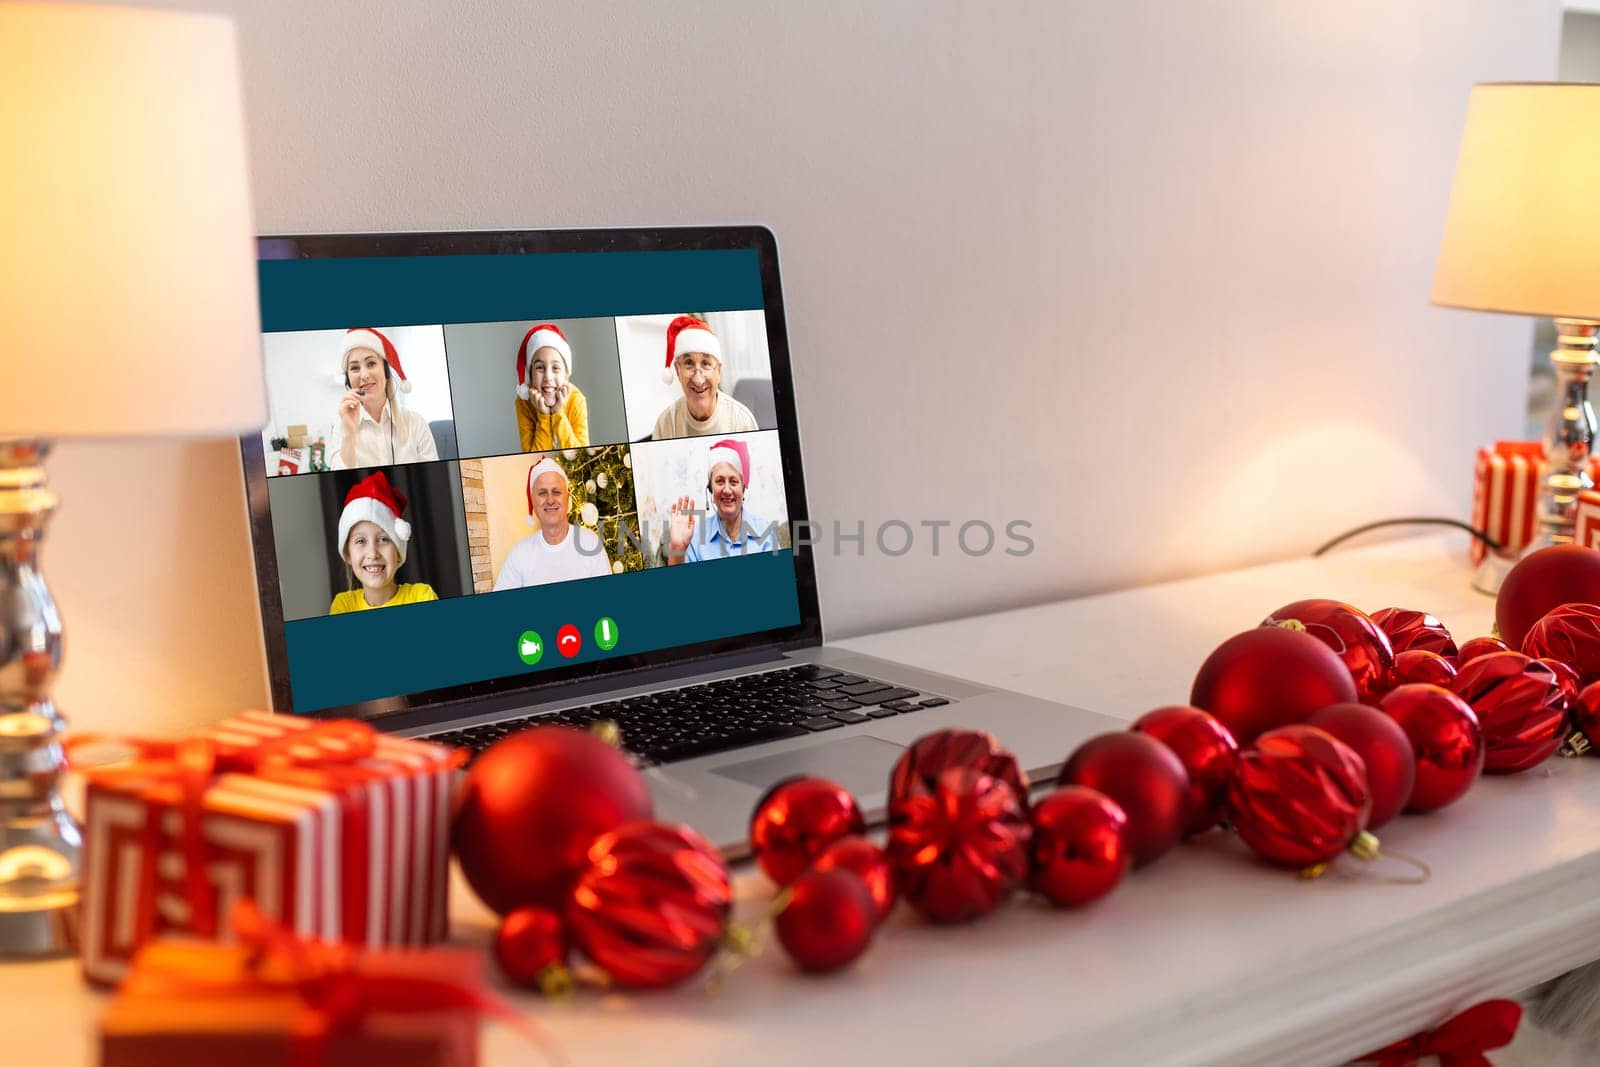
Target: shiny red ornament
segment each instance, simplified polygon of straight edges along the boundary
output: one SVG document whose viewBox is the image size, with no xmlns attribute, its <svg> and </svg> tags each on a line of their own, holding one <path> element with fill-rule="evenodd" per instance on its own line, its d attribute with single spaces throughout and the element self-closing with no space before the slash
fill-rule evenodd
<svg viewBox="0 0 1600 1067">
<path fill-rule="evenodd" d="M 1431 812 L 1456 801 L 1470 789 L 1483 770 L 1486 750 L 1481 725 L 1471 707 L 1449 690 L 1426 683 L 1400 686 L 1385 696 L 1379 709 L 1398 724 L 1410 740 L 1416 760 L 1415 781 L 1406 811 Z"/>
<path fill-rule="evenodd" d="M 1596 748 L 1600 746 L 1600 681 L 1584 687 L 1569 707 L 1570 729 L 1562 750 L 1563 755 L 1578 756 L 1596 754 Z"/>
<path fill-rule="evenodd" d="M 534 904 L 560 911 L 596 837 L 628 822 L 652 817 L 651 796 L 641 775 L 619 750 L 589 733 L 564 726 L 537 726 L 515 733 L 489 747 L 471 766 L 460 789 L 451 840 L 466 880 L 485 905 L 502 916 L 519 906 Z"/>
<path fill-rule="evenodd" d="M 1458 669 L 1470 662 L 1484 656 L 1513 650 L 1503 640 L 1490 636 L 1482 636 L 1469 640 L 1461 646 L 1456 659 L 1456 665 Z"/>
<path fill-rule="evenodd" d="M 1371 830 L 1382 826 L 1402 811 L 1410 799 L 1416 776 L 1416 760 L 1410 739 L 1395 720 L 1375 708 L 1359 704 L 1341 704 L 1322 709 L 1312 715 L 1306 724 L 1322 729 L 1347 745 L 1363 759 L 1373 806 L 1365 828 Z"/>
<path fill-rule="evenodd" d="M 1291 725 L 1261 734 L 1254 746 L 1242 752 L 1240 767 L 1229 791 L 1230 822 L 1247 844 L 1262 857 L 1282 865 L 1305 868 L 1330 861 L 1355 843 L 1364 831 L 1372 804 L 1362 759 L 1347 746 L 1324 731 L 1308 725 Z"/>
<path fill-rule="evenodd" d="M 567 923 L 578 948 L 622 987 L 648 988 L 671 986 L 693 975 L 715 954 L 726 932 L 733 894 L 726 866 L 716 848 L 689 827 L 637 821 L 597 838 L 588 852 L 588 862 L 573 888 L 566 910 Z"/>
<path fill-rule="evenodd" d="M 758 802 L 751 816 L 749 836 L 752 851 L 761 869 L 779 886 L 787 885 L 807 869 L 828 846 L 846 836 L 865 832 L 865 821 L 855 797 L 844 787 L 821 777 L 797 777 L 778 783 Z"/>
<path fill-rule="evenodd" d="M 866 886 L 852 873 L 844 869 L 812 870 L 801 874 L 780 898 L 780 907 L 774 918 L 774 929 L 787 954 L 803 971 L 828 972 L 844 967 L 857 959 L 869 944 L 876 924 L 876 907 Z"/>
<path fill-rule="evenodd" d="M 1472 707 L 1482 725 L 1486 748 L 1485 772 L 1507 774 L 1530 769 L 1552 755 L 1566 737 L 1566 715 L 1569 703 L 1558 676 L 1549 666 L 1520 653 L 1507 652 L 1481 657 L 1462 667 L 1451 690 Z"/>
<path fill-rule="evenodd" d="M 1536 658 L 1556 660 L 1572 668 L 1584 686 L 1600 679 L 1600 605 L 1572 603 L 1554 608 L 1534 624 L 1522 642 L 1522 653 Z"/>
<path fill-rule="evenodd" d="M 1520 648 L 1533 625 L 1556 607 L 1571 603 L 1600 604 L 1600 551 L 1573 544 L 1545 547 L 1524 557 L 1506 574 L 1496 598 L 1496 630 L 1512 649 Z"/>
<path fill-rule="evenodd" d="M 515 984 L 543 992 L 547 995 L 557 995 L 571 990 L 572 976 L 568 968 L 569 942 L 561 917 L 551 910 L 536 906 L 526 906 L 512 910 L 500 923 L 493 944 L 493 955 L 502 972 Z"/>
<path fill-rule="evenodd" d="M 1458 649 L 1453 637 L 1440 620 L 1427 612 L 1395 608 L 1385 608 L 1373 613 L 1370 617 L 1386 634 L 1396 655 L 1406 651 L 1417 650 L 1431 652 L 1444 657 L 1455 657 Z"/>
<path fill-rule="evenodd" d="M 1227 785 L 1238 763 L 1239 746 L 1227 728 L 1212 715 L 1197 708 L 1177 705 L 1154 709 L 1135 720 L 1130 729 L 1158 740 L 1171 750 L 1183 765 L 1189 780 L 1188 817 L 1184 833 L 1189 837 L 1210 828 L 1220 820 L 1225 806 Z"/>
<path fill-rule="evenodd" d="M 1061 786 L 1033 807 L 1030 886 L 1057 906 L 1081 906 L 1109 894 L 1127 872 L 1131 858 L 1125 843 L 1126 816 L 1115 802 L 1098 791 L 1078 786 Z"/>
<path fill-rule="evenodd" d="M 1572 701 L 1576 700 L 1583 686 L 1580 676 L 1574 669 L 1563 662 L 1545 657 L 1536 660 L 1548 667 L 1555 673 L 1564 693 L 1567 697 L 1569 702 L 1569 709 Z"/>
<path fill-rule="evenodd" d="M 1182 763 L 1166 745 L 1143 733 L 1123 732 L 1098 735 L 1084 742 L 1067 760 L 1057 778 L 1057 786 L 1076 785 L 1094 789 L 1110 798 L 1122 809 L 1127 819 L 1124 836 L 1132 862 L 1138 867 L 1149 863 L 1177 844 L 1188 824 L 1190 781 Z"/>
<path fill-rule="evenodd" d="M 1263 621 L 1263 626 L 1287 626 L 1300 628 L 1326 645 L 1339 657 L 1351 674 L 1359 701 L 1373 701 L 1389 688 L 1394 664 L 1394 651 L 1385 632 L 1368 616 L 1351 605 L 1330 599 L 1308 599 L 1285 605 Z"/>
<path fill-rule="evenodd" d="M 1417 649 L 1397 653 L 1392 680 L 1394 686 L 1409 684 L 1431 684 L 1447 687 L 1453 682 L 1458 670 L 1452 661 L 1437 653 Z"/>
<path fill-rule="evenodd" d="M 1230 732 L 1241 746 L 1248 746 L 1265 730 L 1302 721 L 1320 707 L 1357 700 L 1356 688 L 1349 670 L 1327 645 L 1305 633 L 1277 627 L 1263 627 L 1233 636 L 1213 651 L 1200 668 L 1193 682 L 1189 704 L 1212 713 Z"/>
<path fill-rule="evenodd" d="M 928 919 L 947 923 L 974 919 L 995 910 L 1026 878 L 1030 834 L 1028 781 L 1013 756 L 986 733 L 954 729 L 935 732 L 917 740 L 903 753 L 891 772 L 888 803 L 889 837 L 886 851 L 902 895 Z"/>
<path fill-rule="evenodd" d="M 839 869 L 849 871 L 862 881 L 873 900 L 875 908 L 875 922 L 881 923 L 891 912 L 898 898 L 898 891 L 893 870 L 883 849 L 863 837 L 849 836 L 836 841 L 826 849 L 813 865 L 813 869 L 820 871 Z"/>
</svg>

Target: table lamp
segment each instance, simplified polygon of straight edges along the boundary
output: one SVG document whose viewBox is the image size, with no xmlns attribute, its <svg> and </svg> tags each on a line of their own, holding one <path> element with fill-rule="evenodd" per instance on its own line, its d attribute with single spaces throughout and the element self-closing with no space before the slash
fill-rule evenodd
<svg viewBox="0 0 1600 1067">
<path fill-rule="evenodd" d="M 74 943 L 81 833 L 58 797 L 64 721 L 49 695 L 62 657 L 62 621 L 38 567 L 45 527 L 57 504 L 41 465 L 57 438 L 222 437 L 258 429 L 266 422 L 250 207 L 235 31 L 231 21 L 215 15 L 49 3 L 0 4 L 0 140 L 7 160 L 0 170 L 0 590 L 0 956 L 37 956 L 69 951 Z M 93 510 L 94 500 L 66 504 Z"/>
<path fill-rule="evenodd" d="M 1537 511 L 1537 533 L 1527 551 L 1572 540 L 1578 493 L 1592 486 L 1587 469 L 1596 434 L 1596 420 L 1586 392 L 1597 362 L 1596 341 L 1600 333 L 1600 117 L 1600 85 L 1568 83 L 1477 84 L 1472 90 L 1431 300 L 1442 306 L 1553 317 L 1559 341 L 1551 356 L 1559 386 L 1544 438 L 1547 472 Z M 1474 585 L 1497 587 L 1495 579 L 1480 574 Z"/>
</svg>

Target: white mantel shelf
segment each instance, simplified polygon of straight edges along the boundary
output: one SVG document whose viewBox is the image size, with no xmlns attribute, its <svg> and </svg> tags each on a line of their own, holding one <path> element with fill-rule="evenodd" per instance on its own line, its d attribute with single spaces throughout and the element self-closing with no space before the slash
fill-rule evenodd
<svg viewBox="0 0 1600 1067">
<path fill-rule="evenodd" d="M 818 1062 L 1263 1065 L 1335 1063 L 1418 1030 L 1486 997 L 1511 994 L 1600 954 L 1600 760 L 1556 760 L 1521 776 L 1482 779 L 1461 802 L 1429 816 L 1402 816 L 1379 834 L 1387 847 L 1426 859 L 1433 876 L 1423 885 L 1394 884 L 1351 860 L 1314 883 L 1262 865 L 1220 831 L 1190 842 L 1128 878 L 1112 895 L 1085 910 L 1055 911 L 1021 898 L 985 920 L 958 927 L 929 927 L 902 906 L 857 967 L 821 980 L 793 973 L 776 946 L 745 964 L 716 996 L 694 986 L 646 996 L 585 992 L 560 1003 L 517 997 L 577 1065 L 633 1062 L 813 1064 Z M 1318 595 L 1347 600 L 1368 611 L 1391 606 L 1432 610 L 1462 639 L 1487 633 L 1493 601 L 1471 591 L 1460 537 L 1405 540 L 1143 589 L 854 639 L 851 648 L 1082 705 L 1130 720 L 1156 704 L 1185 702 L 1194 671 L 1212 647 L 1288 602 Z M 93 1063 L 93 1024 L 102 1000 L 84 988 L 71 961 L 0 965 L 0 1024 L 7 1063 Z M 540 1055 L 501 1027 L 485 1030 L 486 1064 L 536 1064 Z M 457 881 L 455 933 L 459 941 L 482 945 L 493 925 Z M 747 868 L 739 873 L 740 912 L 755 918 L 771 897 L 762 876 Z"/>
</svg>

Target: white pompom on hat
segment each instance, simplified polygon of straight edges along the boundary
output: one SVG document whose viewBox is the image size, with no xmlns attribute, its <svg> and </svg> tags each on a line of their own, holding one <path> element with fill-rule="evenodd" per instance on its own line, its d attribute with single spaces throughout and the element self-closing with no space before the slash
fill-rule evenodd
<svg viewBox="0 0 1600 1067">
<path fill-rule="evenodd" d="M 666 352 L 664 381 L 670 384 L 674 379 L 674 365 L 677 358 L 685 353 L 696 352 L 707 353 L 721 362 L 720 343 L 706 322 L 693 316 L 683 315 L 674 319 L 668 326 L 666 334 Z"/>
<path fill-rule="evenodd" d="M 396 348 L 386 335 L 371 326 L 347 329 L 340 358 L 342 375 L 346 374 L 345 361 L 350 351 L 360 348 L 370 349 L 385 359 L 398 383 L 399 392 L 410 393 L 412 387 L 402 367 Z"/>
<path fill-rule="evenodd" d="M 528 511 L 527 522 L 530 526 L 540 525 L 534 514 L 534 483 L 537 478 L 545 474 L 553 473 L 559 475 L 563 482 L 570 488 L 570 484 L 566 471 L 549 456 L 544 456 L 531 466 L 528 473 L 526 487 Z"/>
<path fill-rule="evenodd" d="M 364 521 L 376 524 L 388 535 L 396 547 L 400 565 L 405 562 L 408 544 L 413 532 L 411 524 L 401 517 L 407 505 L 407 497 L 391 484 L 381 469 L 357 482 L 348 492 L 338 525 L 338 544 L 341 558 L 345 557 L 349 535 L 357 524 Z"/>
<path fill-rule="evenodd" d="M 530 354 L 535 353 L 542 347 L 551 347 L 561 354 L 566 364 L 568 376 L 572 373 L 573 359 L 570 345 L 559 327 L 551 323 L 541 323 L 533 326 L 526 333 L 519 347 L 517 357 L 517 396 L 525 401 L 531 397 L 527 377 L 531 361 Z"/>
</svg>

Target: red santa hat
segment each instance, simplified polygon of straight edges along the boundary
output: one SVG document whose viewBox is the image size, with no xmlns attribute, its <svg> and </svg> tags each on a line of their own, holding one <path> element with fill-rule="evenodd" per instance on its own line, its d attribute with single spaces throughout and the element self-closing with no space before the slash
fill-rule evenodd
<svg viewBox="0 0 1600 1067">
<path fill-rule="evenodd" d="M 748 488 L 750 481 L 750 463 L 748 445 L 743 441 L 732 439 L 723 439 L 712 444 L 708 453 L 708 481 L 710 470 L 720 463 L 730 464 L 739 472 L 744 485 Z"/>
<path fill-rule="evenodd" d="M 559 327 L 550 323 L 539 323 L 528 329 L 519 347 L 517 357 L 517 396 L 526 401 L 530 396 L 527 376 L 530 362 L 529 353 L 536 353 L 541 347 L 551 347 L 563 356 L 569 376 L 573 365 L 571 346 Z"/>
<path fill-rule="evenodd" d="M 383 356 L 398 381 L 398 390 L 404 393 L 409 393 L 412 387 L 401 365 L 397 350 L 388 337 L 371 326 L 347 329 L 341 354 L 341 375 L 345 374 L 345 361 L 351 351 L 358 348 L 369 349 Z"/>
<path fill-rule="evenodd" d="M 671 383 L 674 379 L 674 365 L 678 357 L 686 353 L 701 352 L 709 354 L 721 362 L 720 342 L 705 321 L 692 316 L 684 315 L 676 318 L 668 325 L 666 336 L 666 355 L 664 381 Z"/>
<path fill-rule="evenodd" d="M 530 526 L 540 525 L 534 514 L 534 484 L 536 479 L 542 475 L 552 473 L 557 474 L 565 485 L 570 485 L 566 471 L 549 456 L 543 456 L 529 468 L 526 487 L 528 511 L 527 521 Z"/>
<path fill-rule="evenodd" d="M 362 521 L 375 523 L 388 535 L 396 547 L 400 564 L 405 562 L 407 546 L 412 534 L 412 525 L 401 517 L 407 505 L 407 498 L 401 491 L 391 485 L 383 471 L 379 470 L 356 483 L 346 496 L 338 527 L 338 544 L 341 557 L 345 557 L 348 537 L 355 526 Z"/>
</svg>

